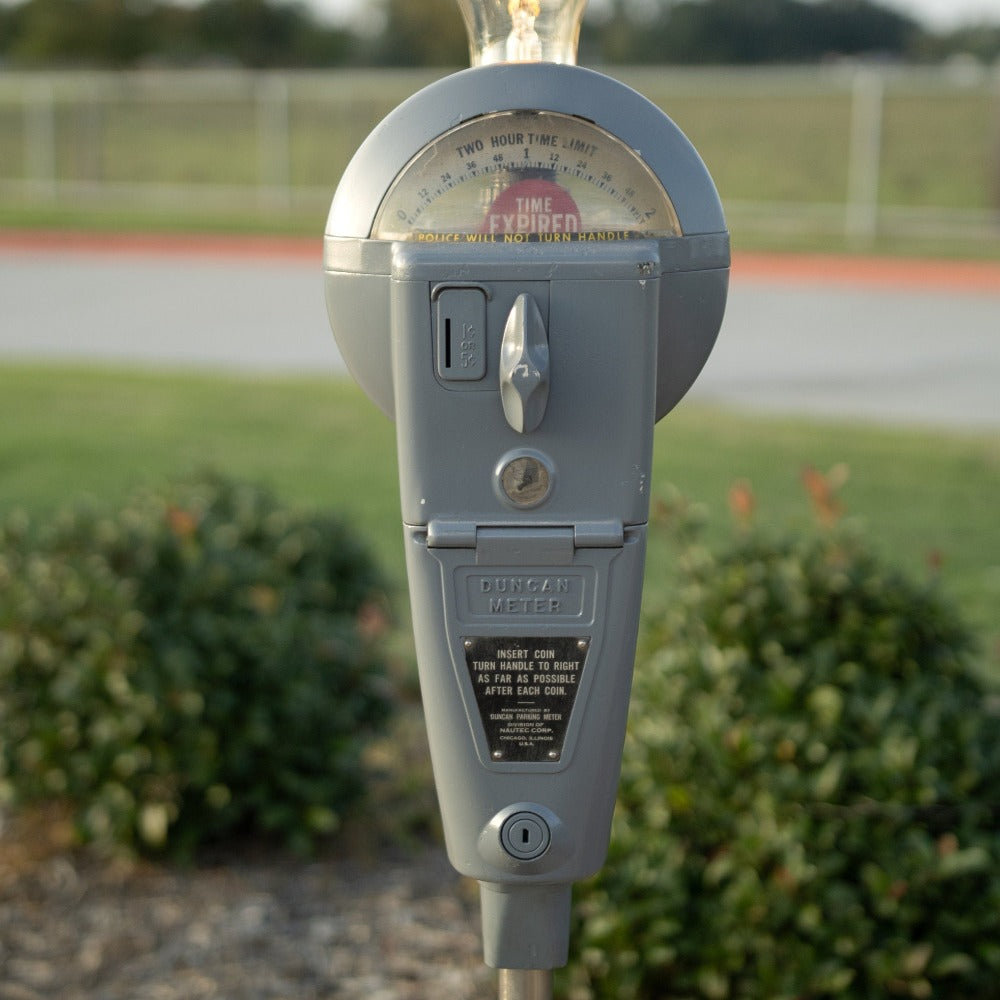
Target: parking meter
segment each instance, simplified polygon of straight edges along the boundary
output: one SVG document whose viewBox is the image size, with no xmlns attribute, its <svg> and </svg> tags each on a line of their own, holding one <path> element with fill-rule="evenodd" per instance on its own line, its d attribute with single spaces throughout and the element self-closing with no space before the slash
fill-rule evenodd
<svg viewBox="0 0 1000 1000">
<path fill-rule="evenodd" d="M 701 159 L 679 129 L 655 106 L 619 82 L 571 64 L 583 1 L 460 0 L 474 43 L 474 66 L 428 86 L 388 115 L 358 150 L 337 188 L 326 227 L 324 262 L 328 316 L 347 365 L 366 393 L 396 422 L 403 531 L 421 690 L 448 855 L 456 870 L 480 882 L 485 962 L 503 970 L 547 970 L 566 963 L 571 884 L 598 871 L 605 857 L 621 759 L 642 588 L 654 424 L 684 396 L 713 347 L 725 308 L 730 247 L 718 194 Z"/>
</svg>

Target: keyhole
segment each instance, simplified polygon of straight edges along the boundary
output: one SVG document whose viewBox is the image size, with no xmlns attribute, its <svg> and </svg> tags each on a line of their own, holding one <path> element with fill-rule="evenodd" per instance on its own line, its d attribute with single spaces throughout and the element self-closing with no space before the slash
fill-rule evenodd
<svg viewBox="0 0 1000 1000">
<path fill-rule="evenodd" d="M 527 845 L 529 842 L 529 832 L 527 828 L 523 826 L 522 831 L 522 844 Z"/>
</svg>

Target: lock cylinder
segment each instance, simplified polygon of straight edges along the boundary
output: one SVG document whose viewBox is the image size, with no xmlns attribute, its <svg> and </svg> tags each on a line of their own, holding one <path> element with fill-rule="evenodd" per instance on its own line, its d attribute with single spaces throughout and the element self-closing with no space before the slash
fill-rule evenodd
<svg viewBox="0 0 1000 1000">
<path fill-rule="evenodd" d="M 543 818 L 532 812 L 519 812 L 508 818 L 501 828 L 500 835 L 501 843 L 505 851 L 517 860 L 530 861 L 542 856 L 548 848 L 550 841 L 550 832 L 547 824 Z"/>
</svg>

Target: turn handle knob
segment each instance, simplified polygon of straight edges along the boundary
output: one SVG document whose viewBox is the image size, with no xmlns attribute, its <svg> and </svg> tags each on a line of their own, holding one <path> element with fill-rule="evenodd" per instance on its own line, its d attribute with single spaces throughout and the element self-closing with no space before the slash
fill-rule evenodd
<svg viewBox="0 0 1000 1000">
<path fill-rule="evenodd" d="M 547 404 L 549 387 L 549 350 L 546 326 L 536 302 L 528 293 L 522 293 L 517 298 L 507 318 L 502 341 L 499 372 L 502 407 L 508 424 L 518 433 L 527 433 L 536 429 L 542 421 Z"/>
</svg>

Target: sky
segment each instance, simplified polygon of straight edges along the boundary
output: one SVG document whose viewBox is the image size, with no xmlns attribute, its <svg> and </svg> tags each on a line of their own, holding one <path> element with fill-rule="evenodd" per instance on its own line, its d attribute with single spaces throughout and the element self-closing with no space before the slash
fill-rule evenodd
<svg viewBox="0 0 1000 1000">
<path fill-rule="evenodd" d="M 972 22 L 988 21 L 994 23 L 1000 22 L 1000 0 L 880 0 L 883 4 L 894 8 L 933 28 L 948 28 Z M 326 19 L 342 21 L 363 15 L 366 7 L 370 8 L 372 0 L 309 0 L 310 5 Z M 595 8 L 600 5 L 599 0 L 592 0 L 591 6 Z"/>
</svg>

